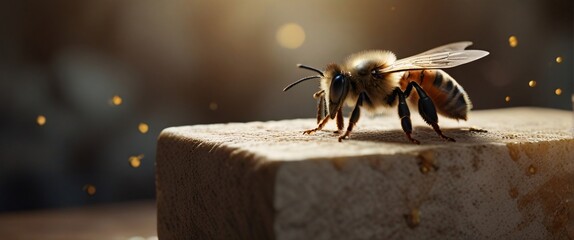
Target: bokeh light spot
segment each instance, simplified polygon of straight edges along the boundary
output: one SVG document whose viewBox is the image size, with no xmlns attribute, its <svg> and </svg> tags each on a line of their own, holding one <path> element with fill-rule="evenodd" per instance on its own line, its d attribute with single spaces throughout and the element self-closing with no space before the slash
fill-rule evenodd
<svg viewBox="0 0 574 240">
<path fill-rule="evenodd" d="M 141 161 L 145 155 L 141 154 L 137 156 L 130 156 L 128 160 L 131 167 L 136 168 L 140 167 L 141 165 Z"/>
<path fill-rule="evenodd" d="M 557 95 L 561 95 L 562 93 L 562 89 L 561 88 L 557 88 L 555 91 L 556 96 Z"/>
<path fill-rule="evenodd" d="M 217 110 L 218 108 L 218 104 L 215 102 L 211 102 L 209 105 L 209 109 L 213 111 Z"/>
<path fill-rule="evenodd" d="M 510 36 L 508 40 L 509 41 L 509 45 L 514 48 L 515 46 L 516 48 L 518 44 L 518 40 L 516 36 Z"/>
<path fill-rule="evenodd" d="M 557 56 L 555 60 L 557 64 L 558 62 L 559 64 L 562 63 L 563 59 L 561 56 L 558 56 L 558 58 Z"/>
<path fill-rule="evenodd" d="M 84 191 L 90 196 L 92 196 L 96 194 L 96 187 L 94 185 L 90 184 L 86 184 L 85 186 L 84 184 L 83 191 Z"/>
<path fill-rule="evenodd" d="M 37 124 L 40 126 L 42 126 L 46 124 L 46 117 L 43 115 L 38 115 L 37 119 L 36 120 Z"/>
<path fill-rule="evenodd" d="M 123 100 L 120 96 L 116 95 L 114 95 L 111 100 L 111 103 L 116 106 L 121 105 L 123 101 Z"/>
<path fill-rule="evenodd" d="M 537 83 L 535 82 L 537 81 L 532 80 L 530 81 L 529 81 L 528 85 L 531 87 L 535 87 Z"/>
<path fill-rule="evenodd" d="M 139 132 L 143 134 L 147 133 L 149 129 L 149 128 L 148 124 L 144 123 L 139 123 L 138 128 Z"/>
<path fill-rule="evenodd" d="M 281 26 L 278 30 L 276 34 L 277 42 L 278 40 L 279 45 L 285 48 L 294 49 L 298 48 L 304 43 L 305 39 L 305 33 L 303 29 L 300 25 L 293 23 L 288 23 Z"/>
<path fill-rule="evenodd" d="M 510 96 L 506 96 L 505 99 L 506 102 L 510 102 L 511 99 Z"/>
</svg>

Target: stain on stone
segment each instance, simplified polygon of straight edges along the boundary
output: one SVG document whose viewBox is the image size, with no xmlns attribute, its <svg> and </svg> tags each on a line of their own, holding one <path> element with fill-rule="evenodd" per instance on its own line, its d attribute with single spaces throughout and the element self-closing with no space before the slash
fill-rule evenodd
<svg viewBox="0 0 574 240">
<path fill-rule="evenodd" d="M 509 192 L 509 196 L 513 199 L 516 199 L 518 197 L 519 193 L 517 188 L 515 187 L 511 187 L 513 188 L 510 188 Z"/>
<path fill-rule="evenodd" d="M 343 169 L 345 165 L 347 160 L 344 158 L 342 158 L 338 157 L 340 158 L 335 158 L 331 160 L 332 163 L 336 170 L 337 169 L 339 171 L 343 170 Z"/>
<path fill-rule="evenodd" d="M 435 158 L 435 154 L 432 150 L 429 150 L 421 152 L 417 155 L 418 161 L 419 169 L 421 173 L 426 174 L 430 172 L 431 171 L 437 171 L 438 169 Z"/>
<path fill-rule="evenodd" d="M 371 168 L 371 169 L 375 170 L 379 170 L 381 166 L 381 163 L 382 159 L 378 159 L 372 158 L 370 159 L 369 160 L 369 165 Z"/>
<path fill-rule="evenodd" d="M 508 148 L 509 154 L 510 156 L 513 161 L 518 161 L 518 160 L 520 156 L 520 145 L 517 143 L 510 143 L 506 144 L 507 148 Z"/>
<path fill-rule="evenodd" d="M 533 165 L 529 165 L 529 167 L 527 169 L 527 175 L 531 176 L 536 174 L 537 172 L 537 168 Z"/>
<path fill-rule="evenodd" d="M 458 166 L 454 165 L 452 166 L 447 167 L 447 171 L 451 173 L 455 178 L 461 178 L 462 176 L 461 172 L 465 169 Z"/>
<path fill-rule="evenodd" d="M 554 176 L 536 189 L 523 195 L 518 201 L 518 209 L 521 213 L 523 217 L 522 221 L 518 227 L 519 231 L 537 219 L 543 218 L 543 223 L 549 233 L 556 239 L 568 239 L 569 230 L 567 225 L 572 225 L 574 214 L 574 188 L 572 184 L 574 181 L 574 174 L 571 173 L 564 176 Z M 537 210 L 541 208 L 543 216 L 537 216 Z"/>
<path fill-rule="evenodd" d="M 475 154 L 472 159 L 471 161 L 472 167 L 474 172 L 478 171 L 480 166 L 481 160 L 478 155 L 479 154 Z"/>
<path fill-rule="evenodd" d="M 411 213 L 405 214 L 403 215 L 407 224 L 407 226 L 413 229 L 420 225 L 420 221 L 421 213 L 419 208 L 414 208 L 409 212 Z"/>
</svg>

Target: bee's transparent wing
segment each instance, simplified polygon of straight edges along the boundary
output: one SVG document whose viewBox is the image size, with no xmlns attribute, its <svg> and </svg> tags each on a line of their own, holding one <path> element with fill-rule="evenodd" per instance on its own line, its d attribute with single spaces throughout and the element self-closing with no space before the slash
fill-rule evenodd
<svg viewBox="0 0 574 240">
<path fill-rule="evenodd" d="M 440 52 L 435 52 L 434 49 L 427 52 L 433 51 L 434 53 L 426 54 L 420 54 L 403 59 L 397 60 L 393 64 L 382 69 L 377 70 L 378 74 L 401 71 L 423 69 L 435 69 L 450 68 L 471 62 L 486 56 L 490 53 L 482 50 L 465 50 L 441 51 L 444 49 L 439 49 Z"/>
<path fill-rule="evenodd" d="M 427 55 L 435 53 L 443 52 L 456 51 L 463 50 L 472 45 L 473 43 L 469 41 L 464 41 L 462 42 L 457 42 L 448 44 L 431 49 L 413 56 Z"/>
</svg>

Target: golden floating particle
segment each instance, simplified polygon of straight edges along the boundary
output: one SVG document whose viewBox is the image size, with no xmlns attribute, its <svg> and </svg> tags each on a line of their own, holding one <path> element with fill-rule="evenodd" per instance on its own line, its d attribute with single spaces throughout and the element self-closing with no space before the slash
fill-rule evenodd
<svg viewBox="0 0 574 240">
<path fill-rule="evenodd" d="M 123 101 L 121 97 L 117 95 L 114 95 L 111 100 L 111 103 L 116 106 L 117 106 L 121 105 Z"/>
<path fill-rule="evenodd" d="M 128 160 L 131 167 L 136 168 L 140 167 L 141 165 L 141 161 L 145 155 L 141 154 L 137 156 L 130 156 Z"/>
<path fill-rule="evenodd" d="M 148 124 L 144 123 L 139 123 L 138 128 L 139 132 L 143 134 L 147 133 L 149 129 L 149 128 Z"/>
<path fill-rule="evenodd" d="M 305 33 L 302 27 L 295 23 L 288 23 L 283 25 L 277 30 L 276 34 L 276 38 L 280 46 L 291 49 L 295 49 L 300 47 L 304 43 L 305 39 Z"/>
<path fill-rule="evenodd" d="M 510 102 L 511 98 L 510 96 L 506 96 L 505 99 L 506 102 Z"/>
<path fill-rule="evenodd" d="M 36 121 L 39 126 L 42 126 L 46 124 L 46 117 L 43 115 L 38 115 Z"/>
<path fill-rule="evenodd" d="M 83 191 L 84 191 L 90 196 L 91 196 L 95 195 L 96 191 L 96 187 L 94 185 L 90 184 L 86 184 L 85 186 L 84 184 Z"/>
<path fill-rule="evenodd" d="M 531 87 L 535 87 L 537 83 L 535 80 L 530 80 L 532 81 L 529 81 L 528 85 Z"/>
<path fill-rule="evenodd" d="M 209 109 L 213 111 L 217 110 L 218 108 L 218 104 L 215 102 L 211 102 L 209 105 Z"/>
<path fill-rule="evenodd" d="M 508 42 L 509 40 L 509 45 L 514 48 L 515 46 L 516 48 L 518 44 L 518 40 L 516 36 L 513 35 L 509 37 Z"/>
<path fill-rule="evenodd" d="M 396 9 L 395 5 L 394 7 L 393 5 L 391 8 L 391 11 L 395 11 Z"/>
<path fill-rule="evenodd" d="M 562 89 L 561 88 L 557 88 L 555 91 L 556 96 L 557 95 L 561 95 L 562 93 Z"/>
<path fill-rule="evenodd" d="M 561 56 L 557 56 L 559 57 L 556 57 L 555 61 L 557 62 L 555 63 L 562 63 L 563 59 Z"/>
</svg>

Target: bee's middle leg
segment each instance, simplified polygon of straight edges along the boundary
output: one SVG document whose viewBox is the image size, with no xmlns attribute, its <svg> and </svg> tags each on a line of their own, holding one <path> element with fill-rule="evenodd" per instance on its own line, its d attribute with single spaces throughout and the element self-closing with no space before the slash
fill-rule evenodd
<svg viewBox="0 0 574 240">
<path fill-rule="evenodd" d="M 336 119 L 337 127 L 338 130 L 333 133 L 337 134 L 340 134 L 342 131 L 344 127 L 344 120 L 342 110 L 342 108 L 340 108 L 337 113 Z"/>
<path fill-rule="evenodd" d="M 341 142 L 341 141 L 349 136 L 353 128 L 358 121 L 360 116 L 360 106 L 362 106 L 363 99 L 365 98 L 364 93 L 361 93 L 354 108 L 350 118 L 348 126 L 346 131 L 343 135 L 339 136 L 338 141 Z"/>
<path fill-rule="evenodd" d="M 410 112 L 408 106 L 406 102 L 406 98 L 405 93 L 404 93 L 398 88 L 396 88 L 394 92 L 394 96 L 398 96 L 399 101 L 398 108 L 398 113 L 401 121 L 401 125 L 404 132 L 405 132 L 406 136 L 411 142 L 416 144 L 420 144 L 420 141 L 416 140 L 417 139 L 412 138 L 411 133 L 412 135 L 412 125 L 410 117 Z"/>
</svg>

